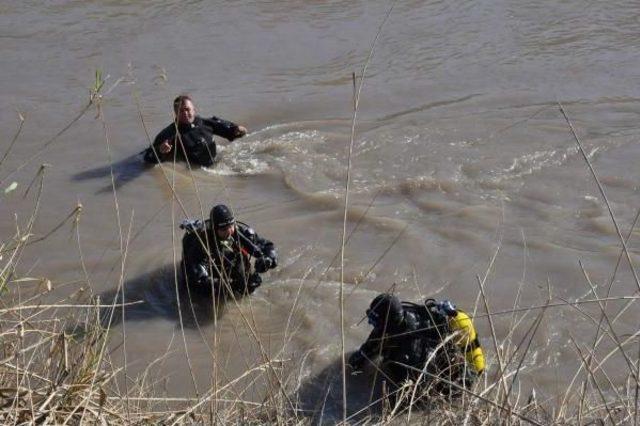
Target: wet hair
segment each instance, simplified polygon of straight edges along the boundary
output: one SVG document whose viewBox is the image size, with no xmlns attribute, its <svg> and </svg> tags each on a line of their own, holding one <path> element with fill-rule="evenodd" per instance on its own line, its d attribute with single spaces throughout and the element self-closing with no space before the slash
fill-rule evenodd
<svg viewBox="0 0 640 426">
<path fill-rule="evenodd" d="M 183 95 L 178 96 L 174 99 L 173 104 L 174 113 L 178 114 L 178 111 L 183 104 L 187 101 L 189 101 L 193 103 L 193 100 L 191 96 L 187 94 L 183 94 Z"/>
</svg>

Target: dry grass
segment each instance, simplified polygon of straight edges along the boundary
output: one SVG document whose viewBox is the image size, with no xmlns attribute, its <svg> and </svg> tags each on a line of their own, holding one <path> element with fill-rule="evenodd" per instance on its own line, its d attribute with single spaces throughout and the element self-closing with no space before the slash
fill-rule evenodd
<svg viewBox="0 0 640 426">
<path fill-rule="evenodd" d="M 38 293 L 19 302 L 10 288 L 23 278 L 7 273 L 16 257 L 9 256 L 2 275 L 3 305 L 0 311 L 0 423 L 5 424 L 179 424 L 199 423 L 296 424 L 337 423 L 343 421 L 341 363 L 339 359 L 314 377 L 304 375 L 305 359 L 297 362 L 268 356 L 236 377 L 229 377 L 204 391 L 196 398 L 163 397 L 144 373 L 141 377 L 130 378 L 126 392 L 118 378 L 124 366 L 112 364 L 105 351 L 109 334 L 100 318 L 102 306 L 80 305 L 77 293 L 61 303 L 37 306 Z M 399 392 L 398 403 L 393 407 L 386 402 L 384 387 L 379 380 L 371 387 L 374 368 L 362 377 L 347 377 L 345 421 L 351 424 L 395 423 L 442 424 L 630 424 L 636 420 L 637 358 L 631 354 L 627 383 L 606 382 L 605 357 L 618 357 L 622 351 L 632 352 L 637 336 L 620 336 L 613 327 L 603 326 L 601 334 L 618 338 L 622 343 L 603 356 L 595 343 L 592 347 L 576 342 L 575 382 L 569 384 L 565 394 L 541 402 L 530 389 L 524 395 L 522 377 L 537 371 L 530 346 L 547 311 L 554 309 L 573 309 L 586 305 L 600 306 L 622 298 L 593 299 L 574 303 L 548 303 L 521 311 L 506 336 L 494 335 L 500 356 L 487 344 L 488 373 L 468 390 L 444 377 L 434 378 L 424 369 L 422 376 L 425 386 L 406 384 Z M 269 383 L 262 401 L 245 400 L 237 387 L 262 386 Z M 499 320 L 512 311 L 478 315 L 475 322 Z M 451 396 L 434 391 L 432 386 L 449 384 Z M 163 354 L 151 365 L 161 366 Z M 604 306 L 600 315 L 607 316 Z M 521 336 L 517 342 L 512 336 Z M 629 303 L 637 299 L 626 298 Z"/>
</svg>

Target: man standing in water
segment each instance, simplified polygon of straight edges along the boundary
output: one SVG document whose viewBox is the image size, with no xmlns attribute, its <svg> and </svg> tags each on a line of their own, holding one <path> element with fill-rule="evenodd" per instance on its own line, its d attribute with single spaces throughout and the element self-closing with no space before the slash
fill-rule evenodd
<svg viewBox="0 0 640 426">
<path fill-rule="evenodd" d="M 174 122 L 161 131 L 156 137 L 152 145 L 143 152 L 144 160 L 149 163 L 156 163 L 175 159 L 187 161 L 192 164 L 210 167 L 213 163 L 216 155 L 216 145 L 212 136 L 217 135 L 232 141 L 243 136 L 247 133 L 246 128 L 216 117 L 202 118 L 196 114 L 196 110 L 192 98 L 188 95 L 181 95 L 174 100 L 173 105 L 175 118 Z"/>
<path fill-rule="evenodd" d="M 183 238 L 183 256 L 182 263 L 185 281 L 190 291 L 200 295 L 220 297 L 239 296 L 252 293 L 263 282 L 259 275 L 277 266 L 277 254 L 273 243 L 261 237 L 248 225 L 236 221 L 230 208 L 222 204 L 213 207 L 210 213 L 210 218 L 203 223 L 199 221 L 186 221 L 180 226 L 187 231 Z M 255 259 L 252 266 L 251 258 Z"/>
</svg>

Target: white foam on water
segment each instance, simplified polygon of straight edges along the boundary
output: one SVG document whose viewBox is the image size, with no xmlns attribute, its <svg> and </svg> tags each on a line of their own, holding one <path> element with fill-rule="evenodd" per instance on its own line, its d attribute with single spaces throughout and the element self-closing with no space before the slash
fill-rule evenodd
<svg viewBox="0 0 640 426">
<path fill-rule="evenodd" d="M 246 176 L 263 174 L 274 168 L 278 168 L 286 174 L 298 174 L 302 176 L 311 176 L 318 165 L 326 161 L 322 154 L 318 153 L 313 147 L 325 140 L 317 130 L 307 130 L 305 131 L 293 131 L 272 137 L 268 137 L 264 139 L 255 139 L 247 138 L 225 145 L 218 145 L 218 153 L 216 164 L 209 168 L 205 167 L 201 168 L 207 173 L 220 176 Z M 276 125 L 266 128 L 271 130 L 287 126 L 285 125 Z"/>
<path fill-rule="evenodd" d="M 246 159 L 248 160 L 219 162 L 212 168 L 202 167 L 202 170 L 213 175 L 228 176 L 257 175 L 263 173 L 269 169 L 269 166 L 267 162 L 257 159 Z"/>
</svg>

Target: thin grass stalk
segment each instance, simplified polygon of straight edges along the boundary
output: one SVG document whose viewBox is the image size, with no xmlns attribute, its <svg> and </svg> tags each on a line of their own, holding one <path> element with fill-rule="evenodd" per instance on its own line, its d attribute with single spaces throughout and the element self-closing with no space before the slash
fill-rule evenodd
<svg viewBox="0 0 640 426">
<path fill-rule="evenodd" d="M 20 258 L 24 249 L 26 241 L 31 234 L 39 209 L 44 188 L 44 175 L 45 167 L 43 164 L 34 178 L 34 182 L 39 176 L 40 180 L 33 210 L 26 227 L 25 237 L 19 239 L 20 243 L 16 249 L 15 264 L 11 264 L 11 271 L 8 276 L 10 277 L 14 275 Z M 16 375 L 16 388 L 21 388 L 21 383 L 25 380 L 29 381 L 29 375 L 20 376 L 19 367 L 21 358 L 24 366 L 24 370 L 28 371 L 31 361 L 26 362 L 26 354 L 24 351 L 24 319 L 22 316 L 22 311 L 18 311 L 18 319 L 20 322 L 17 327 L 18 335 L 18 345 L 23 356 L 15 357 L 16 367 L 15 371 Z M 20 286 L 17 289 L 18 304 L 21 304 L 22 296 Z M 16 397 L 14 400 L 14 409 L 17 409 L 20 400 Z M 18 228 L 17 234 L 19 237 L 20 233 Z M 16 421 L 19 419 L 16 416 Z M 33 406 L 31 410 L 33 411 Z"/>
<path fill-rule="evenodd" d="M 137 239 L 144 231 L 148 227 L 150 223 L 154 222 L 159 214 L 163 212 L 165 208 L 170 204 L 170 200 L 166 200 L 161 206 L 135 233 L 131 239 L 131 243 L 137 240 Z M 98 267 L 103 264 L 103 261 L 109 249 L 116 241 L 117 236 L 111 240 L 107 245 L 106 243 L 101 255 L 97 258 L 95 267 L 89 272 L 95 273 Z M 119 264 L 116 260 L 112 265 L 107 274 L 107 280 Z"/>
<path fill-rule="evenodd" d="M 566 409 L 570 406 L 569 401 L 573 395 L 571 391 L 579 374 L 586 365 L 581 364 L 578 368 L 565 392 L 556 417 L 556 421 L 565 414 Z M 601 327 L 601 323 L 578 306 L 570 305 L 572 307 L 598 327 Z M 595 346 L 588 352 L 587 361 L 591 362 L 597 348 Z M 582 391 L 586 392 L 586 386 L 590 376 L 586 375 L 581 387 Z M 602 330 L 604 333 L 602 337 L 606 335 L 611 337 L 612 340 L 616 340 L 611 335 L 610 330 L 606 329 L 603 326 Z M 580 394 L 579 411 L 587 394 Z M 602 367 L 602 364 L 593 368 L 591 364 L 587 365 L 592 371 L 596 371 Z M 611 351 L 609 355 L 605 357 L 607 359 L 619 350 L 618 346 L 613 350 Z"/>
<path fill-rule="evenodd" d="M 37 216 L 39 212 L 43 193 L 44 193 L 44 188 L 46 165 L 42 164 L 34 178 L 34 181 L 39 178 L 38 190 L 35 201 L 32 213 L 27 223 L 24 235 L 20 240 L 21 244 L 17 247 L 18 255 L 13 264 L 10 276 L 14 276 L 17 265 L 28 240 L 31 235 Z M 18 287 L 18 295 L 20 299 L 20 287 Z"/>
<path fill-rule="evenodd" d="M 589 169 L 604 200 L 613 223 L 622 244 L 622 249 L 625 254 L 638 289 L 640 290 L 640 281 L 639 281 L 624 238 L 622 236 L 621 232 L 603 188 L 588 157 L 585 152 L 572 124 L 561 103 L 557 102 L 563 116 L 568 125 L 582 155 Z M 614 319 L 614 323 L 631 304 L 631 302 L 622 309 Z M 614 278 L 612 276 L 609 288 L 612 286 Z M 601 341 L 598 338 L 598 343 Z M 637 220 L 637 217 L 634 222 Z"/>
<path fill-rule="evenodd" d="M 640 383 L 636 379 L 634 389 L 634 406 L 633 417 L 634 425 L 638 425 L 638 418 L 639 398 Z M 636 378 L 640 376 L 640 340 L 638 343 L 638 355 L 636 359 Z"/>
<path fill-rule="evenodd" d="M 20 389 L 22 387 L 21 384 L 23 380 L 20 375 L 20 368 L 21 364 L 24 364 L 24 360 L 22 363 L 20 360 L 24 358 L 24 354 L 20 357 L 15 357 L 15 385 L 16 389 Z M 19 404 L 19 399 L 17 393 L 11 405 L 11 411 L 13 412 L 17 411 Z M 23 348 L 22 340 L 20 336 L 21 325 L 19 325 L 18 332 L 19 339 L 17 345 L 21 351 Z M 17 417 L 16 419 L 13 425 L 17 424 Z M 22 370 L 28 371 L 27 367 Z"/>
<path fill-rule="evenodd" d="M 621 407 L 627 412 L 627 416 L 631 417 L 632 416 L 630 408 L 628 404 L 624 403 L 625 397 L 623 396 L 615 385 L 613 380 L 610 376 L 605 370 L 601 369 L 600 372 L 604 378 L 605 378 L 610 389 L 612 389 L 616 396 L 616 398 L 613 402 L 617 402 L 624 405 Z M 596 355 L 592 354 L 593 358 Z M 595 376 L 595 370 L 594 373 Z"/>
<path fill-rule="evenodd" d="M 504 208 L 502 208 L 501 213 L 500 222 L 496 230 L 497 239 L 497 243 L 496 248 L 493 253 L 486 268 L 482 282 L 486 282 L 492 270 L 496 260 L 501 248 L 502 242 L 502 236 L 499 232 L 500 227 L 503 222 L 504 218 Z M 473 310 L 470 316 L 474 319 L 476 318 L 479 304 L 482 297 L 482 292 L 478 291 L 474 304 Z M 497 347 L 495 347 L 497 356 L 501 356 L 498 352 Z M 505 389 L 507 388 L 500 380 L 501 385 Z M 488 313 L 484 316 L 488 317 L 490 316 Z M 487 379 L 485 377 L 485 384 Z"/>
<path fill-rule="evenodd" d="M 523 271 L 520 283 L 519 283 L 515 298 L 514 299 L 513 310 L 517 309 L 518 304 L 519 304 L 526 277 L 527 253 L 527 244 L 525 236 L 523 229 L 520 229 L 522 238 L 523 248 Z M 512 315 L 509 328 L 510 332 L 507 334 L 506 339 L 507 341 L 511 341 L 513 337 L 513 333 L 517 327 L 517 325 L 525 318 L 521 316 L 520 320 L 516 320 L 515 311 Z"/>
<path fill-rule="evenodd" d="M 31 345 L 13 353 L 10 357 L 6 357 L 2 360 L 0 360 L 0 364 L 4 364 L 10 361 L 15 357 L 21 355 L 25 353 L 39 348 L 54 340 L 56 338 L 55 334 L 45 338 L 37 341 Z"/>
<path fill-rule="evenodd" d="M 507 360 L 505 364 L 507 367 L 512 362 L 516 354 L 519 350 L 525 340 L 524 337 L 516 344 L 513 342 L 515 337 L 514 335 L 517 330 L 527 319 L 528 314 L 532 311 L 527 311 L 521 316 L 517 319 L 515 319 L 515 316 L 512 316 L 513 321 L 503 340 L 503 346 L 514 347 L 513 352 L 509 355 Z M 530 331 L 531 332 L 533 326 L 533 322 L 525 334 L 526 337 Z M 545 309 L 544 307 L 541 309 Z"/>
<path fill-rule="evenodd" d="M 345 241 L 345 246 L 347 245 L 351 238 L 360 226 L 372 206 L 380 193 L 380 190 L 378 190 L 356 222 L 355 226 L 350 231 Z M 315 285 L 314 284 L 313 290 L 317 289 L 322 279 L 328 272 L 335 262 L 340 256 L 341 252 L 341 246 L 336 252 L 332 259 L 318 278 Z"/>
<path fill-rule="evenodd" d="M 106 347 L 106 336 L 100 348 L 97 359 L 93 359 L 95 370 L 91 376 L 92 376 L 87 397 L 85 399 L 84 403 L 78 405 L 83 407 L 80 419 L 81 424 L 88 412 L 91 413 L 89 405 L 91 401 L 90 396 L 93 392 L 94 387 L 97 380 L 98 371 L 101 367 Z M 96 308 L 95 313 L 94 333 L 97 334 L 95 330 L 100 330 L 101 323 L 100 312 L 100 297 L 98 296 L 95 303 Z M 105 336 L 107 335 L 111 325 L 111 320 L 110 318 L 105 331 Z M 112 304 L 110 314 L 112 317 L 114 307 Z M 97 335 L 93 335 L 91 340 L 97 339 Z M 88 351 L 89 345 L 84 347 Z M 116 298 L 112 303 L 116 304 Z M 83 359 L 88 359 L 86 355 Z"/>
<path fill-rule="evenodd" d="M 69 122 L 59 131 L 47 140 L 36 153 L 30 156 L 26 161 L 0 180 L 0 184 L 5 181 L 28 165 L 44 153 L 47 148 L 68 130 L 86 114 L 96 102 L 100 100 L 102 96 L 100 93 L 102 90 L 106 81 L 102 79 L 101 73 L 96 70 L 96 80 L 93 87 L 90 91 L 88 103 L 84 105 L 73 119 Z M 109 91 L 110 91 L 122 81 L 118 79 Z"/>
<path fill-rule="evenodd" d="M 298 287 L 288 315 L 284 332 L 283 344 L 282 351 L 284 352 L 286 346 L 290 341 L 293 337 L 293 332 L 290 338 L 287 338 L 291 324 L 294 312 L 296 308 L 299 301 L 303 285 L 306 279 L 311 273 L 312 269 L 310 268 L 303 276 Z"/>
<path fill-rule="evenodd" d="M 361 282 L 364 282 L 369 275 L 378 265 L 397 243 L 400 239 L 406 229 L 407 229 L 408 225 L 405 225 L 402 229 L 396 236 L 393 241 L 389 244 L 382 254 L 376 259 L 363 276 Z M 355 286 L 350 292 L 348 296 L 351 296 L 355 290 Z"/>
<path fill-rule="evenodd" d="M 497 336 L 491 313 L 484 290 L 484 283 L 477 274 L 476 278 L 479 286 L 479 287 L 483 302 L 487 313 L 487 317 L 489 324 L 491 332 L 492 340 L 494 344 L 495 353 L 498 360 L 498 372 L 499 376 L 498 379 L 503 389 L 505 397 L 508 395 L 507 391 L 507 387 L 504 376 L 505 371 L 504 368 L 504 363 L 502 359 L 502 355 L 500 351 L 500 346 L 498 342 Z M 508 398 L 505 401 L 505 403 L 510 410 Z"/>
<path fill-rule="evenodd" d="M 64 308 L 68 308 L 83 309 L 95 307 L 103 308 L 122 307 L 130 306 L 140 304 L 145 302 L 142 301 L 133 301 L 133 302 L 106 304 L 91 305 L 89 304 L 56 304 L 52 305 L 48 304 L 36 305 L 21 306 L 17 306 L 12 308 L 8 308 L 0 309 L 0 314 L 12 312 L 20 312 L 26 310 L 41 309 Z"/>
<path fill-rule="evenodd" d="M 88 393 L 92 393 L 97 381 L 100 367 L 104 361 L 105 355 L 108 356 L 106 352 L 106 348 L 108 339 L 104 338 L 102 343 L 96 360 L 96 365 L 97 367 L 92 375 L 91 381 L 89 386 L 90 392 Z M 111 305 L 109 316 L 105 332 L 107 336 L 110 330 L 113 320 L 117 298 L 114 299 Z M 83 408 L 83 412 L 81 416 L 81 421 L 84 417 L 88 409 L 88 400 L 87 405 Z M 120 294 L 120 288 L 116 289 L 116 294 Z"/>
<path fill-rule="evenodd" d="M 232 328 L 236 341 L 240 341 L 241 338 L 240 333 L 240 328 L 233 323 Z M 234 394 L 237 399 L 241 399 L 241 390 L 236 389 L 235 385 L 230 387 L 230 391 Z M 220 374 L 223 380 L 231 381 L 231 378 L 225 373 L 223 368 Z M 245 357 L 244 360 L 247 369 L 251 369 L 250 359 Z M 248 321 L 242 324 L 247 328 L 253 327 L 253 325 Z M 216 365 L 226 363 L 228 359 L 222 361 L 216 358 Z M 266 354 L 263 357 L 267 363 L 271 362 L 271 361 Z M 257 331 L 254 337 L 257 341 Z M 271 383 L 267 383 L 266 386 L 270 387 Z M 216 387 L 213 387 L 212 390 L 215 391 Z M 213 383 L 217 386 L 217 383 Z"/>
<path fill-rule="evenodd" d="M 97 116 L 102 124 L 104 134 L 104 138 L 110 165 L 110 177 L 119 238 L 119 250 L 121 254 L 121 264 L 118 288 L 123 302 L 126 300 L 125 295 L 125 283 L 124 279 L 128 240 L 126 242 L 123 233 L 120 210 L 113 170 L 113 159 L 108 125 L 105 119 L 100 97 L 98 96 L 96 106 L 98 112 Z M 127 373 L 127 357 L 126 342 L 127 340 L 125 310 L 121 309 L 122 322 L 123 344 L 124 376 L 125 400 L 125 408 L 127 419 L 130 417 L 128 384 Z M 127 238 L 130 237 L 134 214 L 132 210 Z"/>
<path fill-rule="evenodd" d="M 590 375 L 586 374 L 580 391 L 580 396 L 578 406 L 578 411 L 577 420 L 578 424 L 583 424 L 583 412 L 585 405 L 585 401 L 587 394 L 587 390 L 589 386 L 589 376 Z M 591 363 L 593 359 L 593 353 L 591 350 L 587 360 L 588 364 L 587 363 L 588 368 L 591 368 Z"/>
<path fill-rule="evenodd" d="M 600 397 L 607 412 L 609 417 L 613 420 L 613 415 L 604 395 L 600 387 L 597 383 L 594 372 L 586 363 L 587 361 L 577 343 L 571 335 L 570 340 L 574 346 L 574 347 L 580 358 L 582 363 L 587 366 L 585 368 L 588 374 L 592 379 L 593 386 L 597 390 Z"/>
<path fill-rule="evenodd" d="M 77 213 L 74 219 L 74 227 L 79 258 L 81 267 L 83 272 L 86 284 L 89 288 L 90 294 L 92 298 L 94 295 L 93 287 L 91 283 L 91 279 L 86 264 L 84 257 L 84 253 L 82 247 L 80 233 L 80 217 L 83 207 L 78 201 L 77 209 Z"/>
<path fill-rule="evenodd" d="M 599 300 L 601 299 L 596 299 L 601 311 L 600 321 L 597 321 L 577 306 L 571 304 L 572 307 L 577 310 L 583 315 L 591 320 L 596 326 L 596 334 L 600 332 L 602 322 L 605 317 L 610 326 L 608 330 L 601 328 L 604 332 L 600 339 L 608 334 L 617 346 L 605 359 L 608 358 L 617 351 L 621 351 L 632 372 L 631 376 L 634 377 L 633 370 L 633 364 L 629 365 L 630 360 L 627 360 L 626 354 L 623 348 L 624 343 L 620 342 L 618 337 L 613 328 L 613 324 L 609 321 L 605 310 L 605 306 Z M 581 364 L 570 383 L 567 390 L 564 395 L 557 418 L 563 415 L 565 408 L 569 406 L 567 402 L 574 383 L 579 373 L 585 365 Z M 596 371 L 602 367 L 602 363 L 597 368 L 592 367 L 592 358 L 595 353 L 599 339 L 596 339 L 587 357 L 587 362 L 586 366 L 593 371 Z M 583 407 L 586 389 L 586 384 L 587 376 L 583 384 L 578 408 L 580 413 Z M 596 290 L 584 268 L 581 262 L 579 262 L 588 285 L 590 285 L 592 293 L 597 296 Z M 605 299 L 610 301 L 610 298 Z"/>
<path fill-rule="evenodd" d="M 579 138 L 570 120 L 561 103 L 558 101 L 558 105 L 569 127 L 579 149 L 592 175 L 600 193 L 602 196 L 619 238 L 623 248 L 631 271 L 639 292 L 640 290 L 640 280 L 637 274 L 627 246 L 625 239 L 622 235 L 620 228 L 613 212 L 610 204 L 603 187 L 588 156 L 584 150 Z"/>
<path fill-rule="evenodd" d="M 260 339 L 255 329 L 245 315 L 239 309 L 240 316 L 250 332 L 251 336 L 258 345 L 260 352 L 265 364 L 273 371 L 270 371 L 274 374 L 273 368 L 263 344 Z M 294 408 L 293 404 L 288 396 L 284 393 L 284 389 L 281 380 L 276 376 L 276 381 L 278 382 L 279 390 L 284 398 L 290 406 L 291 409 L 295 409 Z M 238 300 L 232 292 L 231 294 L 231 301 L 239 308 Z"/>
<path fill-rule="evenodd" d="M 633 362 L 629 357 L 621 345 L 620 340 L 612 325 L 608 315 L 606 312 L 605 307 L 601 302 L 598 302 L 598 305 L 601 311 L 601 314 L 607 323 L 609 327 L 609 334 L 616 345 L 628 366 L 629 369 L 634 379 L 634 380 L 638 381 L 638 376 L 635 375 L 634 367 Z M 581 261 L 578 262 L 580 266 L 587 283 L 590 287 L 593 294 L 597 297 L 597 293 L 596 289 L 586 271 Z"/>
<path fill-rule="evenodd" d="M 160 369 L 161 369 L 169 355 L 172 353 L 171 349 L 175 337 L 175 333 L 173 333 L 170 340 L 168 345 L 163 354 L 158 357 L 150 363 L 148 364 L 143 373 L 142 377 L 140 381 L 140 389 L 139 396 L 129 398 L 132 400 L 142 400 L 145 398 L 143 394 L 145 387 L 145 383 L 149 375 L 151 370 L 156 364 L 160 364 Z M 185 402 L 191 399 L 184 398 Z"/>
<path fill-rule="evenodd" d="M 201 327 L 200 322 L 198 321 L 193 298 L 188 284 L 186 276 L 184 278 L 185 281 L 184 286 L 186 290 L 187 296 L 187 302 L 189 306 L 191 314 L 193 318 L 199 333 L 202 338 L 206 348 L 213 359 L 215 359 L 215 343 L 212 349 L 208 342 L 204 332 Z M 174 283 L 176 294 L 177 296 L 179 293 L 179 274 L 176 268 L 174 266 Z M 174 255 L 174 262 L 177 260 L 175 248 L 173 249 Z M 180 300 L 176 300 L 179 307 L 180 307 L 182 302 Z M 214 309 L 214 320 L 216 313 Z M 215 301 L 211 301 L 215 305 Z"/>
<path fill-rule="evenodd" d="M 618 255 L 617 259 L 608 284 L 606 296 L 609 296 L 611 292 L 615 279 L 622 258 L 625 252 L 623 247 Z M 639 218 L 640 218 L 640 209 L 638 209 L 627 234 L 625 242 L 628 244 L 632 235 Z"/>
<path fill-rule="evenodd" d="M 599 323 L 594 317 L 579 306 L 570 304 L 567 305 L 573 308 L 573 309 L 577 311 L 583 316 L 589 320 L 592 324 L 596 325 L 600 324 Z M 613 342 L 614 338 L 614 336 L 613 338 L 612 333 L 608 328 L 602 327 L 602 330 L 604 333 L 603 337 L 605 335 L 610 337 Z M 614 351 L 620 349 L 617 345 Z"/>
<path fill-rule="evenodd" d="M 21 132 L 23 128 L 25 120 L 24 116 L 19 112 L 18 113 L 19 125 L 7 149 L 0 160 L 0 167 L 2 164 L 8 156 L 11 151 Z"/>
<path fill-rule="evenodd" d="M 525 349 L 516 368 L 515 372 L 508 389 L 506 397 L 507 401 L 511 393 L 513 386 L 525 360 L 531 346 L 534 338 L 546 312 L 546 308 L 543 308 L 540 312 L 538 316 L 533 323 L 531 328 L 526 332 L 522 340 L 516 347 L 514 351 L 514 357 L 517 352 L 522 344 L 527 338 L 527 337 L 531 331 L 531 334 L 529 338 Z M 507 365 L 510 363 L 508 361 Z"/>
<path fill-rule="evenodd" d="M 605 311 L 602 304 L 598 304 L 601 310 L 600 318 L 596 331 L 592 349 L 587 357 L 587 368 L 592 369 L 592 363 L 595 357 L 596 345 L 602 324 L 606 315 Z M 578 404 L 578 424 L 582 424 L 582 414 L 587 393 L 587 389 L 589 386 L 590 375 L 586 374 L 580 390 L 580 400 Z M 591 285 L 591 291 L 594 296 L 598 297 L 595 287 Z M 621 258 L 621 257 L 620 255 L 616 264 L 616 270 Z M 586 275 L 586 271 L 583 270 L 583 275 Z M 589 282 L 588 277 L 586 282 Z"/>
<path fill-rule="evenodd" d="M 603 357 L 593 370 L 597 371 L 603 368 L 604 363 L 615 354 L 618 350 L 617 346 L 616 348 L 613 349 Z M 624 346 L 629 343 L 633 341 L 640 336 L 640 330 L 639 330 L 634 333 L 621 342 L 622 346 Z"/>
<path fill-rule="evenodd" d="M 343 399 L 343 423 L 346 424 L 347 412 L 346 383 L 345 335 L 344 322 L 344 269 L 347 220 L 351 174 L 353 148 L 355 141 L 356 126 L 360 97 L 366 76 L 366 72 L 373 56 L 377 42 L 384 26 L 391 14 L 396 3 L 396 0 L 394 0 L 388 10 L 377 31 L 370 48 L 362 70 L 358 87 L 354 92 L 353 101 L 353 111 L 350 138 L 348 148 L 344 203 L 343 225 L 341 243 L 340 294 L 339 293 L 340 302 L 341 352 Z M 353 76 L 354 89 L 356 85 L 355 72 Z"/>
<path fill-rule="evenodd" d="M 182 314 L 182 309 L 179 294 L 179 284 L 178 271 L 176 266 L 177 258 L 176 252 L 175 219 L 175 203 L 177 200 L 175 189 L 176 161 L 176 153 L 177 149 L 174 149 L 174 157 L 172 163 L 172 176 L 171 187 L 172 193 L 171 218 L 172 224 L 171 229 L 172 249 L 174 277 L 177 307 L 181 334 L 191 381 L 195 391 L 197 398 L 199 398 L 199 394 L 197 385 L 188 348 L 184 326 L 184 320 Z"/>
<path fill-rule="evenodd" d="M 205 395 L 195 404 L 190 407 L 179 417 L 172 423 L 173 426 L 177 425 L 189 415 L 195 411 L 199 407 L 206 403 L 212 398 L 213 398 L 219 393 L 232 386 L 255 371 L 262 371 L 269 366 L 266 364 L 261 364 L 247 371 L 232 381 L 219 388 L 216 392 L 211 391 Z"/>
<path fill-rule="evenodd" d="M 612 324 L 615 324 L 619 319 L 630 307 L 636 300 L 640 299 L 640 296 L 620 296 L 622 297 L 604 298 L 600 298 L 601 301 L 620 300 L 629 300 L 618 312 L 612 320 Z M 601 336 L 598 344 L 602 341 L 603 336 Z"/>
<path fill-rule="evenodd" d="M 341 357 L 342 379 L 342 398 L 343 424 L 346 425 L 347 411 L 346 380 L 346 362 L 345 353 L 346 347 L 345 340 L 344 317 L 344 271 L 345 251 L 347 227 L 347 218 L 351 172 L 352 153 L 355 137 L 355 124 L 358 108 L 358 92 L 354 90 L 353 99 L 353 115 L 352 128 L 347 158 L 347 173 L 345 185 L 344 204 L 343 224 L 340 253 L 340 286 L 339 295 L 340 339 Z M 356 80 L 355 73 L 352 74 L 354 88 L 355 90 Z"/>
<path fill-rule="evenodd" d="M 126 324 L 125 309 L 121 309 L 122 320 L 123 342 L 124 368 L 125 398 L 127 421 L 128 421 L 130 417 L 128 383 L 127 366 L 126 335 Z M 134 216 L 134 212 L 132 211 L 122 253 L 122 263 L 120 281 L 124 284 L 120 285 L 122 301 L 126 300 L 125 295 L 125 287 L 124 283 L 125 279 L 125 267 L 128 251 L 131 233 L 133 226 Z M 114 195 L 115 193 L 115 186 L 114 188 Z"/>
<path fill-rule="evenodd" d="M 609 296 L 622 258 L 624 254 L 624 248 L 622 248 L 617 258 L 612 274 L 611 274 L 607 288 L 606 296 Z M 595 353 L 599 340 L 600 334 L 600 328 L 605 319 L 603 311 L 600 318 L 600 319 L 596 328 L 596 332 L 594 338 L 591 352 Z M 638 209 L 626 237 L 626 242 L 628 243 L 638 220 L 640 216 L 640 209 Z M 583 386 L 581 401 L 579 405 L 579 414 L 581 414 L 582 408 L 584 403 L 584 399 L 586 395 L 586 380 Z M 602 305 L 605 309 L 608 303 L 606 301 Z M 640 372 L 636 372 L 636 377 L 640 377 Z M 597 297 L 594 290 L 592 290 L 593 294 Z M 589 357 L 589 363 L 591 363 L 591 359 Z M 637 412 L 637 406 L 635 411 Z"/>
<path fill-rule="evenodd" d="M 412 411 L 412 408 L 416 401 L 416 396 L 419 386 L 419 384 L 425 380 L 425 375 L 428 365 L 435 360 L 435 357 L 440 354 L 438 352 L 442 350 L 446 350 L 445 345 L 452 340 L 459 336 L 459 333 L 453 333 L 443 338 L 441 342 L 434 348 L 430 355 L 425 362 L 419 375 L 415 382 L 411 391 L 411 394 L 409 406 L 409 410 L 407 416 L 407 423 L 410 423 Z"/>
<path fill-rule="evenodd" d="M 479 319 L 491 316 L 507 315 L 516 312 L 524 312 L 551 307 L 557 307 L 576 306 L 603 302 L 616 301 L 621 301 L 626 300 L 630 302 L 634 302 L 640 299 L 640 295 L 638 296 L 627 296 L 605 297 L 601 297 L 593 299 L 572 301 L 564 300 L 561 302 L 552 303 L 541 305 L 536 305 L 514 309 L 493 312 L 490 315 L 486 314 L 477 314 L 469 317 L 475 319 Z M 615 323 L 615 319 L 611 321 Z"/>
<path fill-rule="evenodd" d="M 460 385 L 445 378 L 437 376 L 425 370 L 424 374 L 432 379 L 441 381 L 446 384 L 455 388 L 460 391 L 468 394 L 475 398 L 480 400 L 494 407 L 508 415 L 510 418 L 514 416 L 525 422 L 538 426 L 542 426 L 542 424 L 532 419 L 521 413 L 514 410 L 508 406 L 504 406 L 493 401 Z M 420 373 L 422 370 L 412 366 L 402 364 L 405 368 L 413 370 Z"/>
<path fill-rule="evenodd" d="M 78 215 L 81 210 L 81 206 L 76 206 L 64 219 L 46 233 L 44 236 L 32 239 L 30 239 L 24 243 L 24 246 L 28 246 L 44 241 L 57 231 L 72 218 Z M 4 249 L 0 249 L 0 254 L 11 251 L 15 247 L 9 247 Z"/>
<path fill-rule="evenodd" d="M 92 392 L 91 390 L 85 395 L 84 402 L 77 404 L 74 408 L 68 415 L 63 425 L 67 424 L 73 418 L 74 414 L 82 408 L 83 410 L 79 423 L 82 424 L 82 420 L 88 411 L 89 413 L 93 414 L 95 418 L 99 418 L 101 414 L 102 408 L 102 403 L 99 408 L 99 412 L 97 413 L 88 406 L 92 403 Z M 93 330 L 99 330 L 100 324 L 99 320 L 100 310 L 96 307 L 95 311 L 96 315 L 95 319 L 96 323 L 92 326 L 97 327 Z M 83 353 L 83 359 L 87 359 L 90 354 L 88 354 L 89 348 L 93 345 L 85 345 Z M 100 366 L 96 364 L 95 368 L 99 368 Z M 99 391 L 102 391 L 101 387 Z M 89 314 L 87 312 L 87 317 Z"/>
<path fill-rule="evenodd" d="M 387 402 L 389 396 L 398 392 L 397 391 L 390 393 L 386 392 L 383 388 L 383 391 L 381 397 L 373 401 L 371 397 L 368 405 L 362 409 L 354 413 L 346 419 L 349 420 L 360 414 L 365 411 L 368 410 L 376 404 L 382 402 Z M 393 382 L 386 372 L 370 359 L 365 357 L 369 364 L 374 367 L 376 374 L 379 374 L 384 377 L 385 380 L 389 382 Z M 328 387 L 327 391 L 327 395 L 325 395 L 325 401 L 327 397 L 330 389 Z M 374 383 L 377 380 L 373 380 Z"/>
<path fill-rule="evenodd" d="M 264 364 L 274 376 L 278 386 L 278 390 L 289 406 L 290 410 L 295 410 L 293 403 L 285 391 L 282 382 L 273 368 L 272 363 L 264 346 L 262 341 L 260 339 L 256 330 L 243 312 L 239 309 L 240 316 L 248 330 L 251 336 L 257 344 Z M 232 292 L 231 294 L 231 301 L 239 308 L 238 300 Z"/>
</svg>

